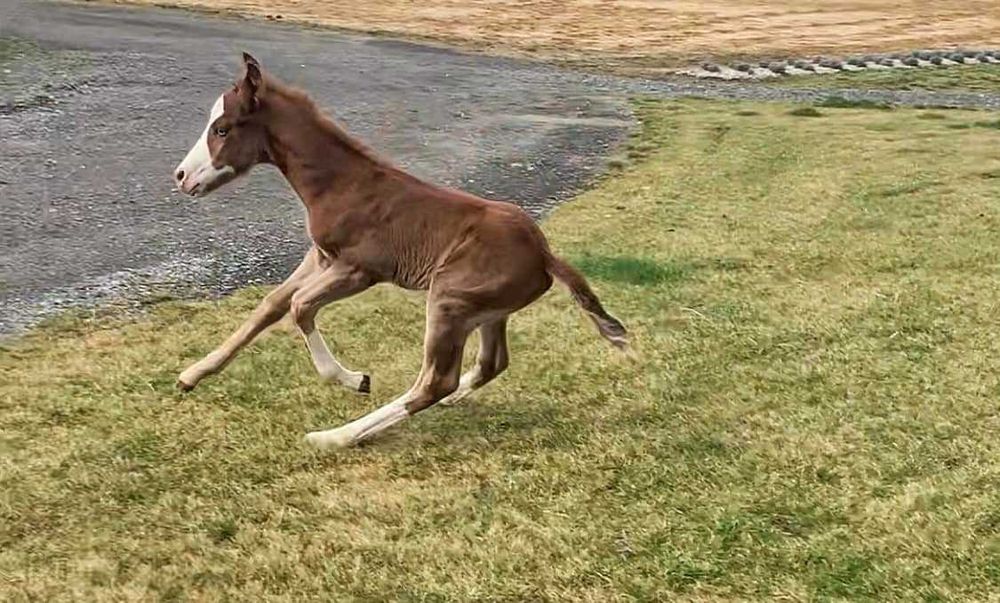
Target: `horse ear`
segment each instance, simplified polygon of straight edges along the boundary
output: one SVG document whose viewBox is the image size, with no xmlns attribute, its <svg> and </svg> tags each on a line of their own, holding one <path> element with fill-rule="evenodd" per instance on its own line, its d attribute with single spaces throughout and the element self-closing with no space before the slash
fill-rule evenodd
<svg viewBox="0 0 1000 603">
<path fill-rule="evenodd" d="M 258 97 L 263 84 L 262 70 L 258 61 L 248 53 L 243 52 L 243 58 L 245 69 L 245 75 L 239 87 L 246 108 L 251 111 L 255 110 L 259 104 Z"/>
<path fill-rule="evenodd" d="M 253 56 L 248 53 L 244 51 L 242 54 L 242 57 L 245 65 L 250 66 L 248 65 L 252 65 L 260 69 L 260 63 Z"/>
<path fill-rule="evenodd" d="M 262 82 L 262 70 L 259 62 L 249 53 L 243 52 L 243 59 L 246 71 L 244 79 L 248 86 L 255 92 L 260 89 Z"/>
</svg>

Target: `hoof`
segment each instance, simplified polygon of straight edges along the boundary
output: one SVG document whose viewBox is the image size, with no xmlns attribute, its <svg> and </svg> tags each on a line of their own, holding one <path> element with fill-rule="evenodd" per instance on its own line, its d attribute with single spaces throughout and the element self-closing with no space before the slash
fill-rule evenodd
<svg viewBox="0 0 1000 603">
<path fill-rule="evenodd" d="M 328 450 L 342 448 L 348 448 L 351 444 L 351 438 L 346 434 L 342 433 L 337 430 L 324 432 L 312 432 L 307 434 L 304 438 L 306 444 L 319 450 Z"/>
<path fill-rule="evenodd" d="M 187 383 L 179 379 L 178 379 L 176 383 L 176 388 L 183 392 L 188 392 L 194 389 L 195 386 Z"/>
<path fill-rule="evenodd" d="M 371 381 L 370 376 L 366 374 L 367 375 L 363 375 L 362 379 L 357 391 L 361 393 L 367 394 L 371 392 Z"/>
</svg>

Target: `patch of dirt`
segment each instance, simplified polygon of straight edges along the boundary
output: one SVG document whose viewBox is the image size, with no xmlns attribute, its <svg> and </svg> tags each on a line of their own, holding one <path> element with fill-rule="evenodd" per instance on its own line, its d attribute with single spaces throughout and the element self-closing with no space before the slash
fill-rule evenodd
<svg viewBox="0 0 1000 603">
<path fill-rule="evenodd" d="M 648 71 L 711 57 L 781 57 L 962 46 L 986 46 L 1000 39 L 1000 7 L 995 0 L 895 0 L 716 0 L 712 1 L 612 0 L 371 0 L 364 2 L 331 2 L 327 0 L 163 0 L 126 0 L 130 2 L 205 9 L 368 32 L 376 32 L 463 45 L 499 54 L 535 55 L 542 58 L 601 64 Z"/>
</svg>

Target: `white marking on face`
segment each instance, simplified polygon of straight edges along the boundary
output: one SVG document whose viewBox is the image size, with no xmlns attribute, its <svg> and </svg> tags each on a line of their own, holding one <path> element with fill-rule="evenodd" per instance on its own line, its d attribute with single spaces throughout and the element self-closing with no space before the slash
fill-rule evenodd
<svg viewBox="0 0 1000 603">
<path fill-rule="evenodd" d="M 175 172 L 180 190 L 185 193 L 197 195 L 208 189 L 211 184 L 220 177 L 234 171 L 231 166 L 224 166 L 220 169 L 214 167 L 208 143 L 208 136 L 212 123 L 224 113 L 224 97 L 220 96 L 212 107 L 207 124 L 201 136 L 188 153 Z"/>
</svg>

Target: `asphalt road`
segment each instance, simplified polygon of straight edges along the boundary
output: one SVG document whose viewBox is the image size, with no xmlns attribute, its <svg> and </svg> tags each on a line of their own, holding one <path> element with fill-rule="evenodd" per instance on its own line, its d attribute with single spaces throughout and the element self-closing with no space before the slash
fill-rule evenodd
<svg viewBox="0 0 1000 603">
<path fill-rule="evenodd" d="M 631 124 L 627 98 L 636 94 L 766 100 L 809 101 L 831 94 L 903 104 L 1000 108 L 998 95 L 909 91 L 812 91 L 701 81 L 645 81 L 567 71 L 536 63 L 475 55 L 379 38 L 172 10 L 0 0 L 0 335 L 11 334 L 65 308 L 132 305 L 162 296 L 217 294 L 248 284 L 278 282 L 294 267 L 307 246 L 301 205 L 275 171 L 265 168 L 206 199 L 191 200 L 173 191 L 170 174 L 202 129 L 211 103 L 239 72 L 241 51 L 248 50 L 284 80 L 304 87 L 352 131 L 403 166 L 430 180 L 521 205 L 537 217 L 599 175 L 609 151 L 624 139 Z"/>
</svg>

